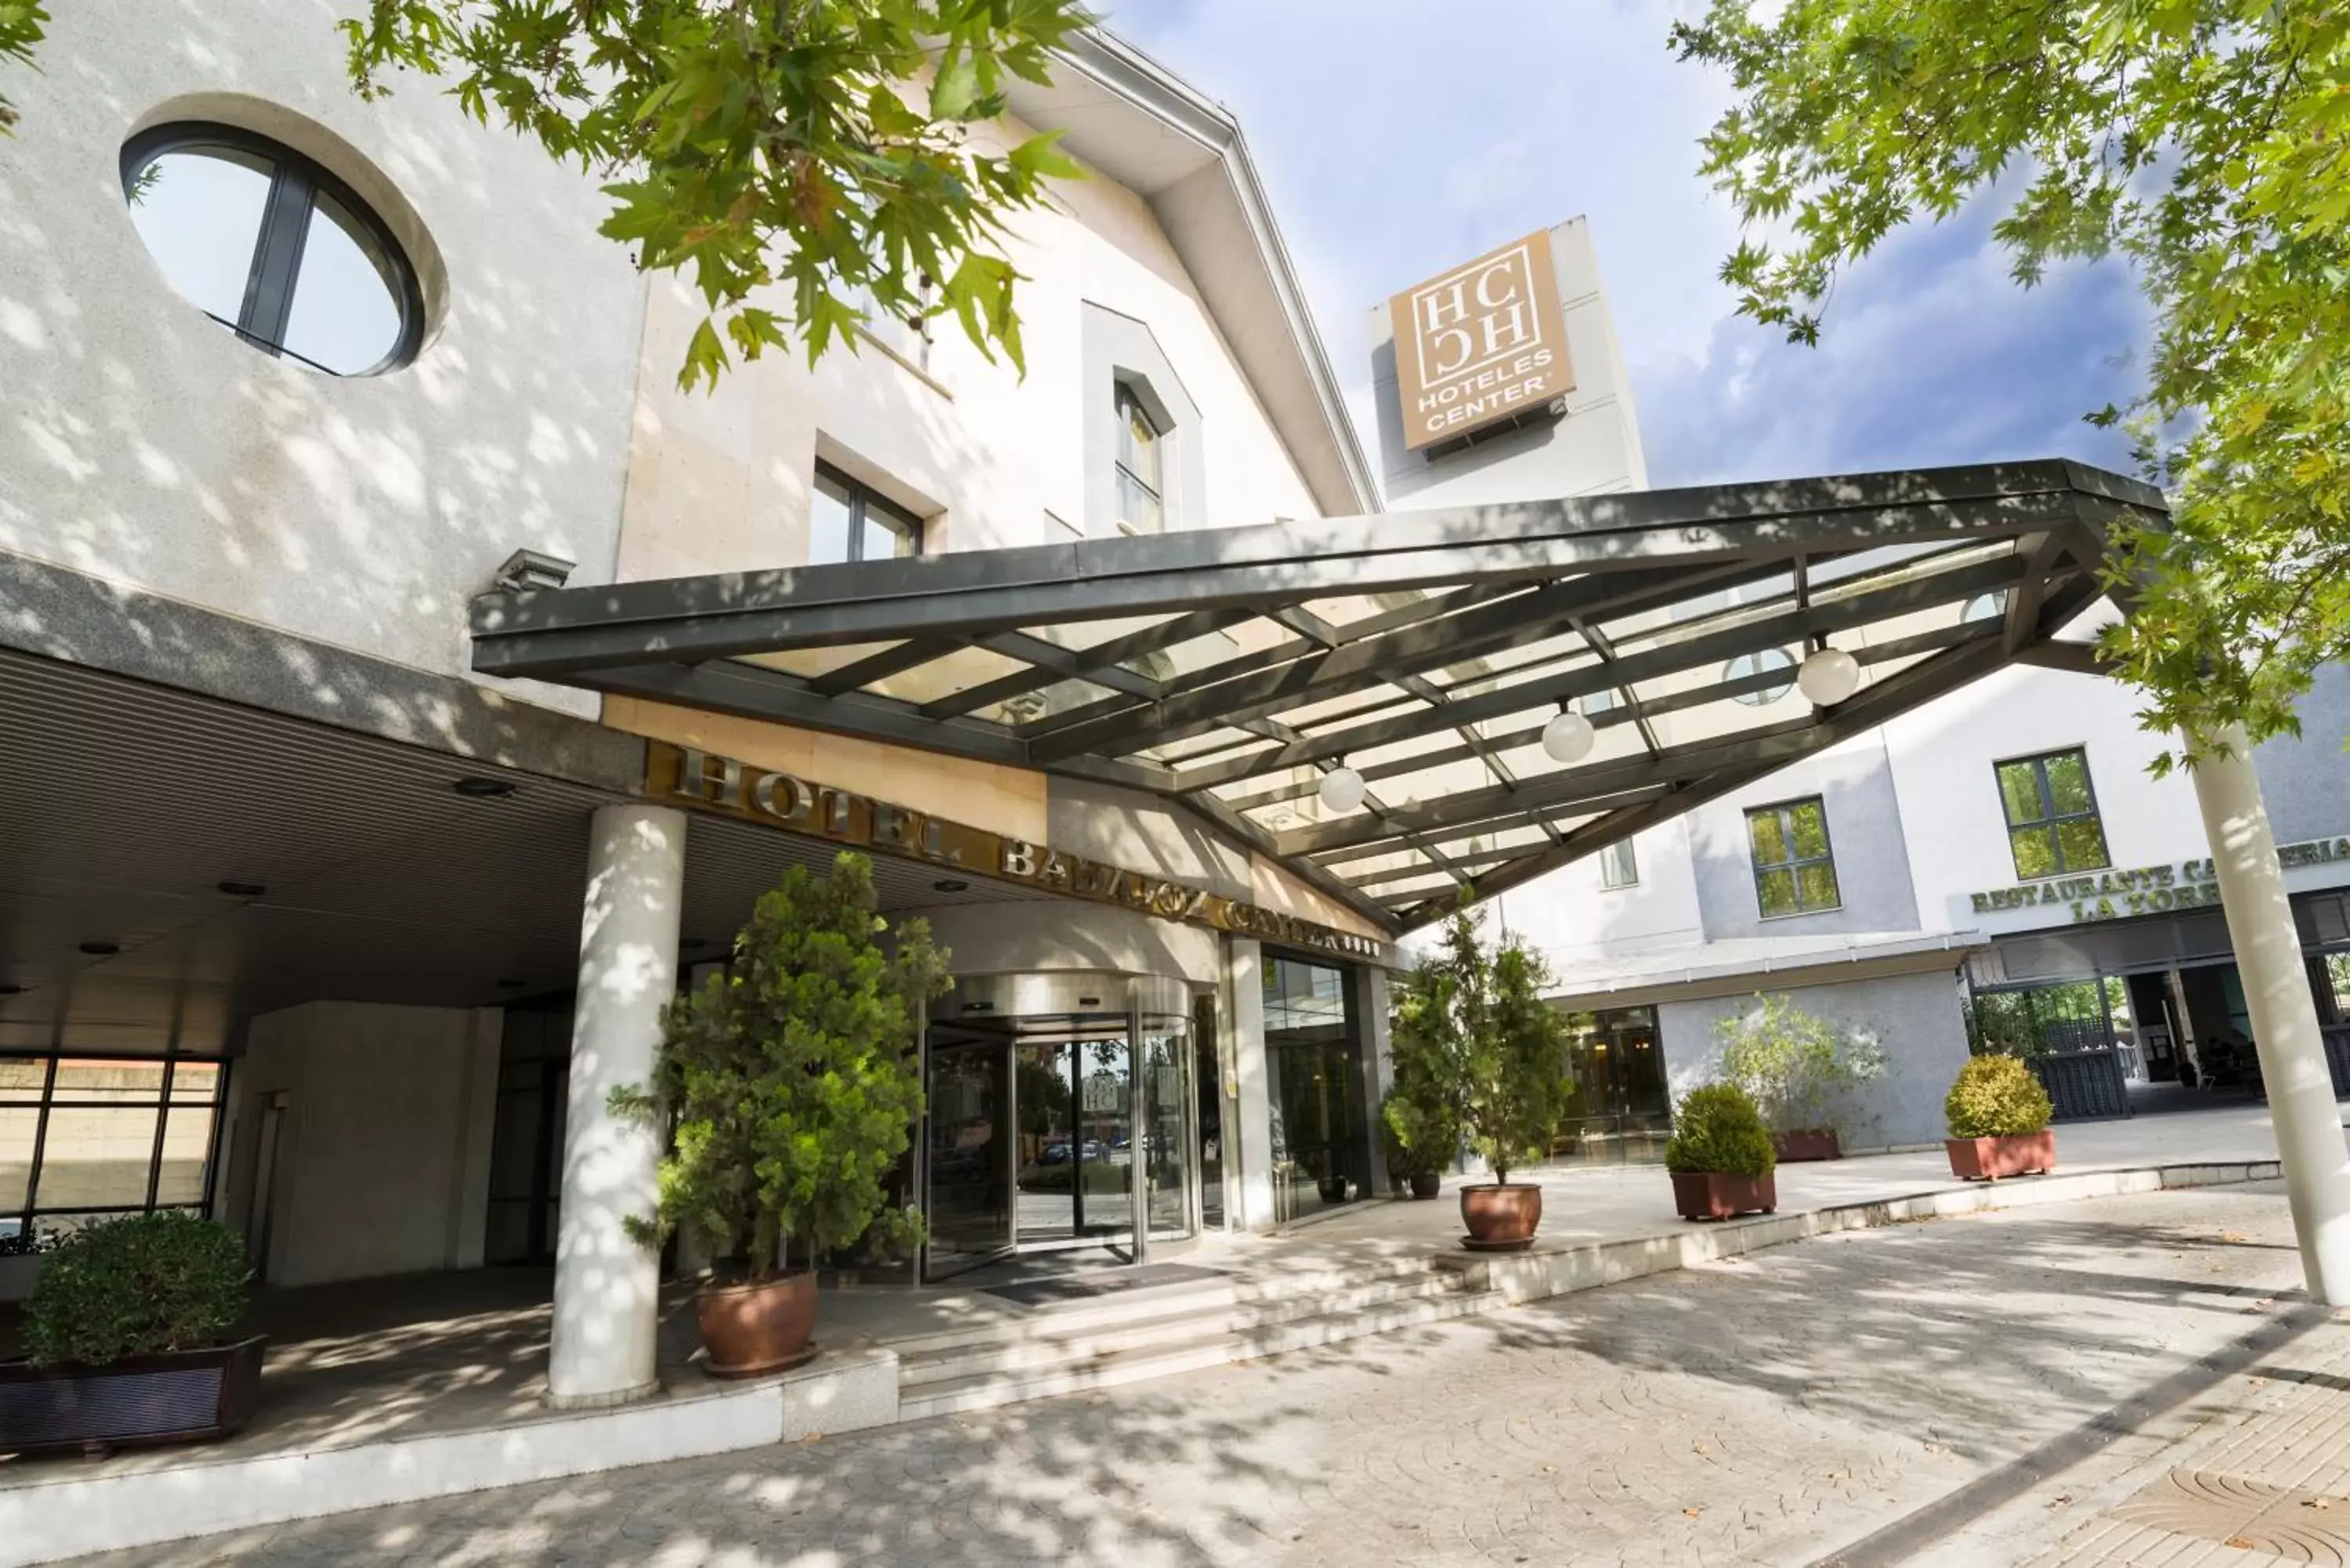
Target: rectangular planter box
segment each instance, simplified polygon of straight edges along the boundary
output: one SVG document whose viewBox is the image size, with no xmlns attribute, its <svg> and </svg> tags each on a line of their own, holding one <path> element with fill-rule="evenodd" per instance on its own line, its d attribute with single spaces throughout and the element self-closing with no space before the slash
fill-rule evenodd
<svg viewBox="0 0 2350 1568">
<path fill-rule="evenodd" d="M 1744 1212 L 1773 1213 L 1776 1202 L 1774 1172 L 1767 1172 L 1756 1177 L 1744 1177 L 1725 1172 L 1670 1172 L 1678 1212 L 1687 1220 L 1725 1220 Z"/>
<path fill-rule="evenodd" d="M 1813 1129 L 1773 1134 L 1773 1140 L 1777 1158 L 1782 1163 L 1831 1160 L 1842 1158 L 1836 1133 L 1831 1129 Z"/>
<path fill-rule="evenodd" d="M 232 1435 L 250 1421 L 257 1398 L 265 1340 L 257 1336 L 230 1345 L 125 1359 L 101 1367 L 62 1366 L 36 1368 L 25 1362 L 0 1363 L 0 1453 L 66 1449 L 99 1451 L 125 1446 L 214 1438 Z"/>
<path fill-rule="evenodd" d="M 2043 1129 L 2038 1133 L 1945 1140 L 1953 1176 L 1963 1180 L 1995 1180 L 2014 1175 L 2052 1172 L 2056 1167 L 2054 1130 Z"/>
</svg>

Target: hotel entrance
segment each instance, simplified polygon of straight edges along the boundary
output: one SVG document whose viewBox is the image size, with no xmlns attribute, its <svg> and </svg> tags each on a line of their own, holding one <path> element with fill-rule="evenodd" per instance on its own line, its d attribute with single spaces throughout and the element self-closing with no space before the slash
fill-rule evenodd
<svg viewBox="0 0 2350 1568">
<path fill-rule="evenodd" d="M 924 1209 L 931 1228 L 920 1275 L 932 1282 L 1015 1254 L 1094 1249 L 1128 1262 L 1143 1262 L 1152 1246 L 1196 1236 L 1201 1202 L 1191 994 L 1180 981 L 1104 974 L 1031 974 L 964 979 L 932 1017 L 926 1049 L 927 1116 L 922 1138 Z"/>
</svg>

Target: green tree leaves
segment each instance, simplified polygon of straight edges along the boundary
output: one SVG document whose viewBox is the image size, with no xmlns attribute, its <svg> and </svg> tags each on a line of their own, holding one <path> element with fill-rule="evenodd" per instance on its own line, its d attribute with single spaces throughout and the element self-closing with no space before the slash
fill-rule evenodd
<svg viewBox="0 0 2350 1568">
<path fill-rule="evenodd" d="M 0 0 L 0 62 L 32 63 L 36 47 L 42 41 L 49 17 L 40 0 Z M 5 93 L 0 93 L 0 135 L 11 134 L 20 113 Z"/>
<path fill-rule="evenodd" d="M 2127 423 L 2147 473 L 2173 493 L 2171 526 L 2159 532 L 2116 522 L 2113 586 L 2134 613 L 2106 635 L 2106 652 L 2146 693 L 2145 722 L 2196 739 L 2241 720 L 2254 738 L 2297 729 L 2292 705 L 2320 664 L 2350 654 L 2350 7 L 2218 0 L 1793 0 L 1774 10 L 1742 0 L 1716 0 L 1700 22 L 1676 24 L 1670 44 L 1682 57 L 1725 70 L 1740 98 L 1701 141 L 1701 168 L 1764 235 L 1744 241 L 1721 269 L 1748 316 L 1815 343 L 1836 275 L 1913 216 L 1945 217 L 2011 171 L 2027 181 L 1995 231 L 2025 287 L 2061 262 L 2119 255 L 2129 261 L 2158 316 L 2145 391 L 2130 410 L 2093 411 L 2092 423 Z"/>
<path fill-rule="evenodd" d="M 1504 1183 L 1511 1170 L 1542 1157 L 1559 1125 L 1572 1085 L 1569 1045 L 1563 1016 L 1543 998 L 1552 980 L 1541 956 L 1512 939 L 1495 948 L 1483 938 L 1482 912 L 1463 910 L 1450 918 L 1439 950 L 1424 958 L 1399 985 L 1389 1029 L 1396 1097 L 1404 1107 L 1383 1112 L 1390 1130 L 1408 1144 L 1464 1136 Z"/>
<path fill-rule="evenodd" d="M 930 999 L 948 987 L 944 959 L 920 919 L 900 924 L 893 950 L 884 950 L 868 858 L 844 852 L 823 878 L 795 866 L 760 902 L 737 939 L 730 968 L 670 1006 L 652 1085 L 612 1094 L 614 1112 L 671 1118 L 672 1148 L 660 1166 L 659 1213 L 630 1227 L 647 1245 L 681 1227 L 717 1260 L 738 1260 L 754 1279 L 859 1241 L 885 1255 L 920 1240 L 920 1216 L 889 1205 L 889 1182 L 923 1107 L 916 1038 Z"/>
<path fill-rule="evenodd" d="M 551 155 L 608 176 L 615 207 L 600 232 L 631 247 L 641 268 L 681 272 L 701 293 L 709 315 L 691 338 L 679 383 L 712 386 L 731 364 L 796 344 L 813 359 L 875 314 L 918 321 L 951 312 L 981 351 L 1023 365 L 1014 296 L 1018 275 L 1002 252 L 1011 216 L 1049 202 L 1048 182 L 1081 172 L 1045 133 L 999 149 L 993 134 L 1010 79 L 1047 80 L 1051 50 L 1089 19 L 1076 0 L 373 0 L 366 17 L 344 22 L 351 75 L 363 96 L 380 96 L 400 70 L 454 78 L 449 88 L 468 114 L 537 139 Z"/>
</svg>

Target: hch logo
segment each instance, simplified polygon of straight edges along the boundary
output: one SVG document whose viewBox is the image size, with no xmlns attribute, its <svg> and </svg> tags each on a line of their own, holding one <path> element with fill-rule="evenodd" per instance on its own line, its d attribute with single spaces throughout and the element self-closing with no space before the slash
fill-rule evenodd
<svg viewBox="0 0 2350 1568">
<path fill-rule="evenodd" d="M 1399 394 L 1409 448 L 1417 448 L 1467 432 L 1555 399 L 1572 387 L 1547 232 L 1534 234 L 1396 297 L 1389 303 L 1398 343 Z"/>
</svg>

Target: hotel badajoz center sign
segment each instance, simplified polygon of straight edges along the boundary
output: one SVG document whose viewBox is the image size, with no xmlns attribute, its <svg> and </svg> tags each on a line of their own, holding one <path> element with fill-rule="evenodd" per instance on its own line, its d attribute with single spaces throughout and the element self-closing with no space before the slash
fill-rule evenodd
<svg viewBox="0 0 2350 1568">
<path fill-rule="evenodd" d="M 1523 414 L 1565 395 L 1574 386 L 1549 233 L 1542 230 L 1390 298 L 1399 407 L 1408 449 L 1418 450 Z"/>
<path fill-rule="evenodd" d="M 867 848 L 1037 887 L 1166 919 L 1300 947 L 1378 960 L 1388 951 L 1384 942 L 1178 881 L 1085 858 L 784 773 L 660 741 L 647 742 L 646 793 L 650 797 L 713 811 L 848 847 Z"/>
</svg>

